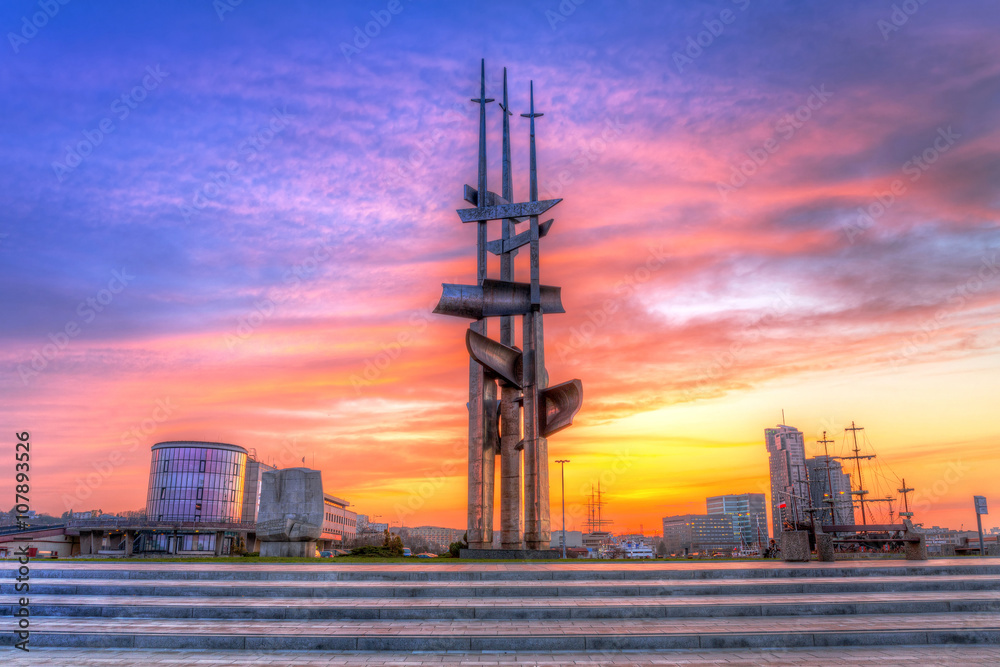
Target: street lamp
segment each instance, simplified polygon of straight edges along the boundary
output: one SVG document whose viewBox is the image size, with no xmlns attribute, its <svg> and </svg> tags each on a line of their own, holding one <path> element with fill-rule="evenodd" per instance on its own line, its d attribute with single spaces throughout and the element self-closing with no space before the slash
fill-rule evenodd
<svg viewBox="0 0 1000 667">
<path fill-rule="evenodd" d="M 561 464 L 561 478 L 562 500 L 562 558 L 566 560 L 566 535 L 565 512 L 565 464 L 571 461 L 567 460 L 558 460 L 555 462 Z"/>
</svg>

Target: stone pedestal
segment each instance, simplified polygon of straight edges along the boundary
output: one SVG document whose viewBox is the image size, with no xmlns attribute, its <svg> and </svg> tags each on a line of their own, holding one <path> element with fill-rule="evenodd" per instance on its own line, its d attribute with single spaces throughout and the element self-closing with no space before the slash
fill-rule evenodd
<svg viewBox="0 0 1000 667">
<path fill-rule="evenodd" d="M 316 541 L 290 542 L 270 542 L 266 541 L 261 543 L 260 556 L 265 557 L 300 558 L 312 558 L 316 556 Z"/>
<path fill-rule="evenodd" d="M 912 541 L 905 541 L 904 546 L 905 559 L 909 560 L 928 560 L 928 555 L 925 535 L 920 534 L 906 533 L 905 538 L 917 538 Z"/>
<path fill-rule="evenodd" d="M 256 534 L 261 543 L 260 555 L 279 557 L 316 557 L 316 541 L 321 537 L 325 511 L 324 495 L 320 471 L 303 468 L 292 468 L 281 470 L 264 472 L 261 478 L 261 491 Z"/>
<path fill-rule="evenodd" d="M 833 535 L 825 533 L 818 533 L 816 536 L 816 548 L 817 560 L 824 562 L 834 562 Z"/>
<path fill-rule="evenodd" d="M 781 533 L 780 546 L 782 558 L 786 562 L 809 562 L 810 556 L 809 533 L 806 531 L 785 531 Z"/>
<path fill-rule="evenodd" d="M 526 560 L 561 559 L 561 552 L 549 550 L 519 549 L 476 549 L 470 548 L 460 550 L 459 555 L 460 559 L 477 559 Z"/>
</svg>

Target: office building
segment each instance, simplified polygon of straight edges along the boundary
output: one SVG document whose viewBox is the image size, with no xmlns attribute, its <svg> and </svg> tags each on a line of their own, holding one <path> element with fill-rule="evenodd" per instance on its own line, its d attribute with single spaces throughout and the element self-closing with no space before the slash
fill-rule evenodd
<svg viewBox="0 0 1000 667">
<path fill-rule="evenodd" d="M 675 554 L 729 552 L 740 544 L 734 533 L 732 516 L 727 514 L 695 515 L 689 514 L 663 518 L 663 539 L 668 553 Z"/>
<path fill-rule="evenodd" d="M 786 522 L 791 526 L 802 525 L 808 523 L 808 516 L 804 511 L 811 501 L 805 459 L 804 440 L 802 432 L 792 426 L 779 425 L 775 428 L 765 429 L 765 442 L 769 456 L 771 521 L 772 535 L 776 538 L 780 535 Z"/>
<path fill-rule="evenodd" d="M 812 507 L 821 508 L 815 513 L 817 525 L 854 525 L 855 521 L 851 490 L 851 480 L 849 475 L 843 472 L 841 461 L 828 456 L 818 456 L 806 460 L 810 483 L 810 494 Z"/>
<path fill-rule="evenodd" d="M 323 548 L 342 548 L 357 536 L 357 521 L 358 515 L 352 511 L 348 510 L 349 504 L 346 500 L 324 493 L 324 519 L 320 541 Z"/>
<path fill-rule="evenodd" d="M 763 493 L 745 493 L 734 495 L 727 495 L 710 497 L 706 499 L 707 512 L 709 515 L 726 514 L 732 517 L 734 536 L 737 541 L 748 547 L 761 544 L 767 544 L 768 538 L 768 528 L 766 510 L 765 497 Z"/>
<path fill-rule="evenodd" d="M 405 540 L 407 538 L 420 539 L 438 547 L 441 551 L 447 550 L 452 542 L 461 542 L 466 532 L 466 529 L 456 529 L 444 527 L 432 526 L 421 526 L 417 527 L 409 527 L 401 530 Z"/>
</svg>

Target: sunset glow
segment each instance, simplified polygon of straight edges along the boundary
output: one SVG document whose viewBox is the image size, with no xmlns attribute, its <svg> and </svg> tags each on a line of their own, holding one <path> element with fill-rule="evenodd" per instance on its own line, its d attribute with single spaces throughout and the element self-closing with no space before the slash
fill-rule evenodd
<svg viewBox="0 0 1000 667">
<path fill-rule="evenodd" d="M 971 495 L 995 493 L 1000 466 L 997 403 L 1000 362 L 1000 13 L 990 1 L 927 3 L 896 27 L 890 2 L 582 3 L 567 15 L 557 3 L 511 3 L 485 16 L 473 3 L 409 3 L 361 47 L 355 37 L 387 3 L 243 3 L 222 14 L 206 2 L 66 6 L 33 36 L 9 43 L 0 72 L 2 127 L 0 422 L 6 433 L 32 432 L 34 509 L 58 516 L 67 510 L 144 508 L 151 445 L 170 439 L 236 443 L 283 467 L 305 464 L 321 470 L 327 490 L 391 524 L 464 526 L 468 359 L 463 340 L 467 321 L 431 314 L 442 284 L 475 280 L 474 226 L 459 222 L 463 183 L 476 184 L 479 58 L 486 60 L 488 97 L 499 98 L 503 66 L 510 76 L 515 194 L 527 199 L 528 84 L 535 81 L 540 198 L 562 198 L 542 253 L 541 282 L 561 286 L 566 314 L 545 316 L 546 362 L 553 379 L 581 378 L 585 402 L 572 427 L 549 439 L 550 460 L 566 459 L 567 528 L 582 529 L 589 489 L 600 481 L 613 531 L 659 532 L 663 515 L 704 512 L 707 495 L 769 491 L 764 429 L 783 421 L 804 431 L 809 456 L 825 430 L 843 455 L 850 421 L 864 427 L 894 494 L 898 476 L 914 488 L 915 522 L 953 527 L 976 525 Z M 488 111 L 490 184 L 499 189 L 501 110 Z M 0 8 L 0 25 L 14 34 L 38 3 L 13 1 Z M 557 467 L 553 467 L 553 528 L 559 528 Z M 465 28 L 483 19 L 491 26 L 487 40 Z M 518 257 L 518 279 L 526 280 L 527 261 Z"/>
</svg>

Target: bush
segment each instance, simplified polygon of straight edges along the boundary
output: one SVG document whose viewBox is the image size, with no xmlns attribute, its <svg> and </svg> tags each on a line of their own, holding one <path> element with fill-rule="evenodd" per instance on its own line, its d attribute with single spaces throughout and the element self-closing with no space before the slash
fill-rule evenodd
<svg viewBox="0 0 1000 667">
<path fill-rule="evenodd" d="M 466 532 L 463 536 L 463 540 L 459 542 L 454 542 L 449 545 L 449 553 L 451 557 L 456 558 L 460 558 L 460 549 L 468 549 L 467 534 Z"/>
<path fill-rule="evenodd" d="M 402 549 L 399 550 L 399 554 L 384 546 L 377 546 L 367 545 L 353 548 L 348 555 L 358 557 L 389 558 L 402 554 Z"/>
</svg>

